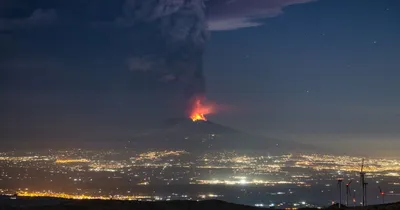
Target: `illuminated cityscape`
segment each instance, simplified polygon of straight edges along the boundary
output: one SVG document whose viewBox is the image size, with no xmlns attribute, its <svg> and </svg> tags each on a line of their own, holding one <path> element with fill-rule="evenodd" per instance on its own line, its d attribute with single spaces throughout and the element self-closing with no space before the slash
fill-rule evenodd
<svg viewBox="0 0 400 210">
<path fill-rule="evenodd" d="M 69 150 L 50 150 L 38 152 L 4 152 L 0 154 L 1 168 L 0 175 L 1 193 L 28 197 L 37 196 L 77 199 L 103 199 L 152 201 L 157 200 L 199 200 L 216 198 L 232 202 L 251 205 L 308 206 L 325 206 L 337 200 L 337 192 L 336 179 L 341 178 L 347 181 L 352 180 L 351 192 L 358 205 L 360 195 L 359 173 L 362 157 L 310 154 L 289 154 L 275 155 L 237 152 L 233 151 L 209 152 L 202 154 L 196 154 L 184 151 L 165 150 L 141 152 L 126 150 L 116 151 L 73 149 Z M 384 188 L 387 193 L 387 199 L 398 199 L 400 188 L 400 159 L 368 158 L 365 162 L 366 179 L 370 182 L 370 203 L 380 203 L 377 186 Z"/>
</svg>

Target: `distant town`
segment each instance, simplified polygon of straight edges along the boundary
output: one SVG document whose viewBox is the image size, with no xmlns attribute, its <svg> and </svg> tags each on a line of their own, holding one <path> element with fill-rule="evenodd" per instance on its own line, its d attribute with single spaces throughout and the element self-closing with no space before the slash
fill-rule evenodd
<svg viewBox="0 0 400 210">
<path fill-rule="evenodd" d="M 227 151 L 219 151 L 196 154 L 181 150 L 156 150 L 141 152 L 126 149 L 105 151 L 100 150 L 70 149 L 72 150 L 49 150 L 37 152 L 29 152 L 13 151 L 0 153 L 0 194 L 19 197 L 23 196 L 53 197 L 75 199 L 104 199 L 152 201 L 157 200 L 194 200 L 217 199 L 261 207 L 317 207 L 328 206 L 341 200 L 342 204 L 351 206 L 362 205 L 362 186 L 360 176 L 361 166 L 365 174 L 366 190 L 365 203 L 369 205 L 400 200 L 400 160 L 394 159 L 327 155 L 319 154 L 291 154 L 271 155 L 267 153 Z"/>
</svg>

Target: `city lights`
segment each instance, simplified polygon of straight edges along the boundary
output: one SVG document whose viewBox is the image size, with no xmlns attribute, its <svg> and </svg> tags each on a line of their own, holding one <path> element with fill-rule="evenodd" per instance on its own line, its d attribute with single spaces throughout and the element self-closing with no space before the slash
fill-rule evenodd
<svg viewBox="0 0 400 210">
<path fill-rule="evenodd" d="M 326 155 L 322 154 L 289 154 L 275 155 L 260 153 L 247 153 L 232 151 L 217 151 L 195 154 L 180 150 L 157 150 L 137 152 L 136 151 L 92 150 L 73 149 L 71 150 L 55 150 L 43 152 L 29 152 L 17 155 L 12 152 L 0 153 L 0 186 L 8 186 L 0 188 L 1 194 L 17 194 L 22 197 L 54 197 L 70 199 L 105 199 L 128 200 L 170 200 L 179 199 L 196 200 L 217 198 L 226 199 L 232 199 L 223 192 L 210 191 L 187 194 L 183 193 L 161 193 L 157 191 L 142 193 L 137 189 L 153 188 L 157 186 L 183 186 L 187 185 L 195 188 L 209 185 L 214 187 L 223 186 L 237 188 L 246 195 L 249 189 L 260 187 L 283 187 L 267 194 L 277 198 L 298 194 L 298 190 L 305 189 L 322 188 L 318 191 L 323 195 L 331 196 L 330 192 L 335 189 L 338 176 L 343 177 L 347 180 L 359 180 L 358 173 L 362 157 Z M 368 158 L 365 163 L 366 179 L 373 179 L 370 183 L 386 183 L 394 188 L 388 190 L 387 195 L 396 195 L 400 190 L 399 177 L 400 161 L 395 159 L 375 158 Z M 309 202 L 299 201 L 287 206 L 291 207 L 308 206 Z M 272 203 L 263 203 L 264 207 L 282 206 L 279 199 Z M 24 185 L 5 185 L 15 180 Z M 240 195 L 235 199 L 241 199 Z"/>
</svg>

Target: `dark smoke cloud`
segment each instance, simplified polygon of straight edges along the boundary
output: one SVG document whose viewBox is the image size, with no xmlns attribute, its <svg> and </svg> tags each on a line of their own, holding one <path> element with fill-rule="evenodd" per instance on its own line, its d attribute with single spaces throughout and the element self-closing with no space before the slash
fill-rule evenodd
<svg viewBox="0 0 400 210">
<path fill-rule="evenodd" d="M 204 96 L 206 89 L 203 72 L 202 61 L 205 45 L 208 38 L 208 31 L 219 30 L 232 30 L 240 28 L 257 26 L 261 25 L 260 19 L 275 16 L 281 14 L 284 8 L 291 5 L 310 2 L 314 0 L 115 0 L 111 1 L 105 0 L 62 1 L 42 0 L 24 1 L 20 0 L 3 0 L 3 4 L 0 4 L 0 31 L 10 32 L 15 30 L 39 27 L 45 28 L 49 27 L 70 28 L 75 25 L 91 27 L 102 27 L 108 30 L 115 30 L 119 33 L 127 33 L 130 38 L 122 38 L 124 45 L 129 46 L 131 51 L 122 56 L 131 71 L 138 74 L 147 76 L 157 82 L 169 84 L 176 84 L 184 89 L 184 94 L 187 100 L 197 96 Z"/>
<path fill-rule="evenodd" d="M 314 0 L 145 0 L 126 0 L 124 7 L 124 15 L 116 19 L 116 24 L 121 27 L 128 27 L 136 24 L 145 23 L 157 23 L 159 31 L 162 36 L 165 40 L 166 45 L 163 53 L 156 55 L 147 55 L 139 57 L 130 58 L 128 62 L 131 70 L 135 71 L 158 72 L 162 81 L 176 81 L 185 85 L 185 95 L 189 98 L 200 95 L 204 95 L 205 91 L 205 84 L 202 66 L 202 61 L 204 46 L 208 36 L 207 30 L 229 30 L 247 27 L 252 27 L 261 25 L 259 19 L 275 16 L 283 13 L 283 8 L 295 4 L 310 2 Z"/>
<path fill-rule="evenodd" d="M 204 46 L 208 36 L 207 31 L 207 23 L 205 13 L 204 0 L 126 0 L 124 7 L 124 15 L 116 19 L 116 24 L 123 27 L 144 24 L 154 25 L 164 41 L 160 51 L 154 54 L 142 55 L 139 57 L 133 57 L 128 59 L 129 68 L 134 71 L 144 71 L 157 75 L 159 80 L 165 82 L 176 82 L 184 85 L 185 96 L 189 100 L 195 96 L 201 95 L 205 95 L 205 82 L 203 73 L 202 62 Z"/>
</svg>

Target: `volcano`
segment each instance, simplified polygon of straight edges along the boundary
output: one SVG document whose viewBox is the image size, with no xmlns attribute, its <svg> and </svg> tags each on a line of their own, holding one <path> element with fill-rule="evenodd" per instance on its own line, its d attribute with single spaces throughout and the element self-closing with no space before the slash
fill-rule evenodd
<svg viewBox="0 0 400 210">
<path fill-rule="evenodd" d="M 156 128 L 136 135 L 132 140 L 130 146 L 139 149 L 176 149 L 190 151 L 221 150 L 266 150 L 270 151 L 289 150 L 305 148 L 305 146 L 296 143 L 249 134 L 232 128 L 208 121 L 199 120 L 195 121 L 189 118 L 176 118 L 172 119 L 169 119 Z"/>
</svg>

